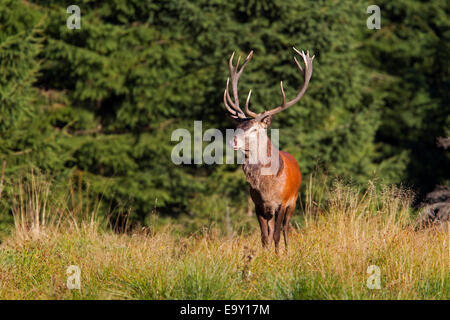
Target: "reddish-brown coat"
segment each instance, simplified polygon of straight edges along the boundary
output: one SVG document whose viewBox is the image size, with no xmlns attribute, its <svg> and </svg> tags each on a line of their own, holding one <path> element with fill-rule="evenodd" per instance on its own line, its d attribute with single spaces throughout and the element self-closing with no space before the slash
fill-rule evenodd
<svg viewBox="0 0 450 320">
<path fill-rule="evenodd" d="M 283 169 L 286 174 L 286 181 L 283 192 L 283 197 L 282 202 L 285 207 L 291 200 L 295 203 L 301 183 L 301 175 L 300 171 L 299 166 L 295 158 L 290 154 L 283 151 L 279 151 L 283 161 Z"/>
</svg>

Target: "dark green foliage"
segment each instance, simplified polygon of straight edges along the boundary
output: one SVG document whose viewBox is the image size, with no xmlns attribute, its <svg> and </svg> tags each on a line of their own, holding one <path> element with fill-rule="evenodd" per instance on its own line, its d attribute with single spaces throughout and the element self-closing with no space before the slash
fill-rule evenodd
<svg viewBox="0 0 450 320">
<path fill-rule="evenodd" d="M 437 183 L 448 184 L 450 175 L 448 154 L 436 146 L 436 137 L 450 135 L 450 101 L 449 97 L 450 81 L 449 71 L 450 51 L 450 34 L 449 5 L 448 1 L 378 1 L 382 14 L 382 29 L 376 34 L 367 33 L 366 47 L 360 52 L 365 64 L 380 73 L 374 77 L 374 84 L 383 95 L 382 122 L 377 134 L 380 155 L 379 160 L 387 160 L 385 165 L 381 164 L 382 174 L 394 182 L 403 181 L 411 185 L 422 194 L 431 191 Z"/>
<path fill-rule="evenodd" d="M 277 106 L 281 101 L 279 81 L 284 80 L 287 98 L 294 96 L 302 78 L 294 64 L 292 45 L 316 55 L 312 80 L 307 93 L 299 104 L 276 116 L 272 128 L 281 128 L 280 146 L 298 159 L 304 177 L 318 168 L 332 175 L 343 176 L 359 184 L 375 176 L 389 183 L 407 183 L 425 193 L 437 183 L 449 183 L 449 157 L 435 143 L 435 137 L 449 134 L 448 68 L 449 52 L 448 6 L 445 1 L 434 1 L 432 5 L 413 0 L 381 1 L 382 30 L 367 30 L 366 25 L 368 3 L 361 1 L 222 1 L 164 1 L 116 0 L 104 2 L 78 1 L 81 11 L 81 30 L 66 28 L 67 1 L 39 1 L 25 2 L 9 0 L 0 3 L 0 159 L 7 159 L 7 194 L 13 193 L 15 176 L 32 166 L 40 169 L 63 184 L 73 180 L 79 181 L 76 187 L 87 192 L 92 199 L 104 199 L 103 213 L 131 212 L 132 221 L 147 224 L 149 214 L 157 212 L 179 218 L 180 223 L 197 227 L 214 221 L 224 225 L 225 208 L 230 207 L 234 228 L 242 227 L 247 221 L 237 216 L 247 210 L 247 187 L 238 165 L 173 165 L 170 156 L 175 143 L 170 140 L 173 129 L 184 128 L 193 131 L 194 120 L 203 120 L 203 131 L 209 128 L 233 128 L 233 123 L 226 116 L 221 102 L 228 72 L 227 60 L 233 51 L 245 56 L 252 48 L 256 53 L 240 81 L 241 101 L 251 87 L 253 91 L 251 107 L 257 111 Z"/>
</svg>

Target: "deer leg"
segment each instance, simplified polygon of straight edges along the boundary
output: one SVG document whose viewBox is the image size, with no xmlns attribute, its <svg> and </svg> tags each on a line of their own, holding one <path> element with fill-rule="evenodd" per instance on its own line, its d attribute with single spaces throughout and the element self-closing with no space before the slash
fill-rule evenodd
<svg viewBox="0 0 450 320">
<path fill-rule="evenodd" d="M 282 206 L 280 206 L 280 207 L 275 215 L 275 223 L 274 234 L 275 252 L 278 253 L 279 249 L 279 242 L 280 240 L 282 223 L 284 219 L 285 211 L 286 208 Z"/>
<path fill-rule="evenodd" d="M 266 248 L 269 242 L 268 232 L 268 228 L 267 221 L 263 216 L 257 213 L 257 217 L 260 225 L 261 235 L 261 239 L 263 247 Z"/>
<path fill-rule="evenodd" d="M 272 241 L 274 236 L 275 222 L 275 218 L 273 217 L 271 217 L 269 221 L 268 219 L 268 246 L 270 249 Z"/>
</svg>

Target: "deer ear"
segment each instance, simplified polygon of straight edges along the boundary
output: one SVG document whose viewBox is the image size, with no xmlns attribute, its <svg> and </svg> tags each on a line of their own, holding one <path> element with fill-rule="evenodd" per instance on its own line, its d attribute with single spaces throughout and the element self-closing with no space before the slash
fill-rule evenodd
<svg viewBox="0 0 450 320">
<path fill-rule="evenodd" d="M 272 120 L 272 115 L 267 115 L 263 117 L 260 121 L 261 123 L 264 127 L 266 130 L 269 126 L 270 127 Z"/>
</svg>

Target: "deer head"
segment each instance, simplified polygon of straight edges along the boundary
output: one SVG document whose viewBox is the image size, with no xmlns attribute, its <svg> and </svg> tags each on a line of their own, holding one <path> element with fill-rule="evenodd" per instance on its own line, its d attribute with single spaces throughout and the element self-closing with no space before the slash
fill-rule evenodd
<svg viewBox="0 0 450 320">
<path fill-rule="evenodd" d="M 234 138 L 230 143 L 233 148 L 248 153 L 254 150 L 259 154 L 261 147 L 266 148 L 269 141 L 266 132 L 267 128 L 271 125 L 272 117 L 276 114 L 290 107 L 299 101 L 304 94 L 308 86 L 312 73 L 312 63 L 315 56 L 309 57 L 309 51 L 305 54 L 294 48 L 292 49 L 301 56 L 305 65 L 304 69 L 294 56 L 294 60 L 297 66 L 304 78 L 304 82 L 297 95 L 294 99 L 287 102 L 282 81 L 280 83 L 280 87 L 282 95 L 282 104 L 270 110 L 258 113 L 249 110 L 249 103 L 251 96 L 251 89 L 246 100 L 244 108 L 245 112 L 240 108 L 238 93 L 238 81 L 245 67 L 251 59 L 253 55 L 253 51 L 250 52 L 239 70 L 240 56 L 235 67 L 233 64 L 234 51 L 229 60 L 230 76 L 227 80 L 227 84 L 224 93 L 224 103 L 230 117 L 237 122 L 237 129 Z M 231 98 L 229 91 L 230 78 L 234 99 Z"/>
</svg>

